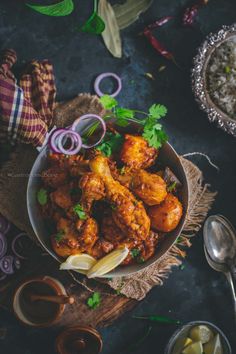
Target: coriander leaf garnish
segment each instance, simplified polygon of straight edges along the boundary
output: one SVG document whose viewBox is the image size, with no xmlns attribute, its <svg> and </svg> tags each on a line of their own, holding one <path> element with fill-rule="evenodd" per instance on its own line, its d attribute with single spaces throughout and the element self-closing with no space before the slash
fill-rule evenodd
<svg viewBox="0 0 236 354">
<path fill-rule="evenodd" d="M 64 232 L 65 231 L 61 230 L 56 234 L 55 234 L 54 238 L 57 243 L 60 243 L 62 240 L 64 236 Z"/>
<path fill-rule="evenodd" d="M 118 105 L 118 103 L 116 99 L 108 95 L 103 95 L 100 99 L 101 104 L 102 104 L 105 109 L 110 110 Z"/>
<path fill-rule="evenodd" d="M 173 183 L 172 183 L 168 186 L 167 187 L 167 191 L 170 192 L 175 191 L 176 187 L 176 183 L 177 184 L 175 180 Z"/>
<path fill-rule="evenodd" d="M 87 216 L 83 208 L 79 202 L 78 204 L 77 204 L 73 207 L 73 211 L 76 213 L 79 218 L 79 219 L 83 220 L 87 219 Z"/>
<path fill-rule="evenodd" d="M 149 115 L 153 117 L 154 118 L 159 119 L 166 116 L 167 112 L 167 108 L 163 105 L 159 104 L 153 104 L 149 109 Z"/>
<path fill-rule="evenodd" d="M 48 198 L 47 194 L 47 190 L 43 188 L 40 188 L 38 192 L 37 193 L 37 197 L 38 203 L 42 206 L 46 205 L 47 203 Z"/>
<path fill-rule="evenodd" d="M 123 138 L 121 134 L 118 133 L 114 134 L 110 132 L 107 132 L 102 143 L 95 148 L 103 153 L 103 155 L 104 155 L 108 157 L 112 155 L 112 153 L 116 152 L 121 146 L 123 142 Z"/>
<path fill-rule="evenodd" d="M 74 9 L 74 5 L 73 0 L 64 0 L 55 4 L 49 5 L 37 5 L 26 3 L 26 6 L 44 15 L 56 17 L 61 16 L 65 16 L 71 14 Z"/>
<path fill-rule="evenodd" d="M 134 249 L 136 248 L 132 249 L 131 248 L 130 253 L 133 259 L 134 258 L 135 258 L 139 256 L 140 254 L 140 250 L 138 249 Z"/>
<path fill-rule="evenodd" d="M 94 292 L 92 296 L 87 299 L 87 304 L 89 308 L 94 309 L 95 309 L 100 305 L 101 301 L 101 297 L 99 292 Z"/>
<path fill-rule="evenodd" d="M 116 124 L 123 127 L 127 126 L 129 123 L 129 119 L 135 118 L 134 117 L 134 112 L 133 110 L 120 107 L 118 107 L 115 109 L 116 119 Z"/>
<path fill-rule="evenodd" d="M 144 127 L 144 130 L 142 135 L 148 142 L 150 144 L 148 145 L 157 149 L 161 147 L 163 143 L 164 143 L 168 140 L 168 136 L 167 135 L 162 128 L 162 126 L 158 123 L 153 123 L 152 125 L 150 119 Z"/>
</svg>

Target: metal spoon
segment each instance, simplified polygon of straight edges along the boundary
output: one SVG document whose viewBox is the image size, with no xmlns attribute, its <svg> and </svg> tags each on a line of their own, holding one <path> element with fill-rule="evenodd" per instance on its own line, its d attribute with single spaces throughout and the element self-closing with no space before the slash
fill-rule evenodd
<svg viewBox="0 0 236 354">
<path fill-rule="evenodd" d="M 212 260 L 207 252 L 205 245 L 204 247 L 205 255 L 208 263 L 211 267 L 213 269 L 216 271 L 224 273 L 227 279 L 230 286 L 233 302 L 234 308 L 234 312 L 235 322 L 236 320 L 236 295 L 233 281 L 232 276 L 228 269 L 224 264 L 217 263 Z"/>
<path fill-rule="evenodd" d="M 203 233 L 204 235 L 204 249 L 207 261 L 210 266 L 216 271 L 224 273 L 227 279 L 230 286 L 234 305 L 234 309 L 235 321 L 236 319 L 236 297 L 234 285 L 231 272 L 234 271 L 235 258 L 236 250 L 236 234 L 234 229 L 231 223 L 224 217 L 220 215 L 211 216 L 205 221 Z"/>
<path fill-rule="evenodd" d="M 224 217 L 220 215 L 209 216 L 204 225 L 204 232 L 203 230 L 204 238 L 204 242 L 208 253 L 212 260 L 218 263 L 227 265 L 234 275 L 235 271 L 236 257 L 236 232 L 231 223 Z"/>
</svg>

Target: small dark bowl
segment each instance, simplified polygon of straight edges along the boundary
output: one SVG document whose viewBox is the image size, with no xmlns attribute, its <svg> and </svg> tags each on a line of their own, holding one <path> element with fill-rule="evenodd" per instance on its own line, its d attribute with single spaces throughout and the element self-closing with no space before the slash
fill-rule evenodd
<svg viewBox="0 0 236 354">
<path fill-rule="evenodd" d="M 226 336 L 225 335 L 218 327 L 211 323 L 206 321 L 194 321 L 186 324 L 180 328 L 173 334 L 168 343 L 164 354 L 173 354 L 173 350 L 177 340 L 181 339 L 182 338 L 186 338 L 191 328 L 198 325 L 205 325 L 212 329 L 214 333 L 219 333 L 220 336 L 224 354 L 232 354 L 232 350 L 229 342 Z"/>
<path fill-rule="evenodd" d="M 196 100 L 199 104 L 201 109 L 207 113 L 208 118 L 210 122 L 216 122 L 219 127 L 228 133 L 236 137 L 236 121 L 230 117 L 215 104 L 212 100 L 209 94 L 207 87 L 207 68 L 210 60 L 216 48 L 220 46 L 224 42 L 231 39 L 232 37 L 236 37 L 236 24 L 229 26 L 224 26 L 216 33 L 208 35 L 205 40 L 199 48 L 196 56 L 193 61 L 194 65 L 192 71 L 192 86 L 193 90 Z"/>
</svg>

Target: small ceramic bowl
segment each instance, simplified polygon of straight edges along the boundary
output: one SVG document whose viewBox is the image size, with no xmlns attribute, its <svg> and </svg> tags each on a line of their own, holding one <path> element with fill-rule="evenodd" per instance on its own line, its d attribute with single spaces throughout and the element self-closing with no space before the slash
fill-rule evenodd
<svg viewBox="0 0 236 354">
<path fill-rule="evenodd" d="M 236 39 L 236 24 L 229 26 L 224 26 L 216 33 L 212 34 L 212 33 L 207 36 L 206 39 L 199 48 L 196 56 L 193 61 L 194 65 L 192 72 L 192 85 L 194 94 L 196 99 L 199 104 L 201 109 L 207 113 L 208 118 L 210 122 L 216 122 L 219 127 L 228 133 L 236 137 L 236 121 L 230 117 L 215 104 L 211 98 L 208 91 L 207 86 L 207 71 L 209 62 L 216 48 L 226 41 L 231 40 L 234 36 Z"/>
<path fill-rule="evenodd" d="M 26 325 L 36 327 L 48 327 L 59 321 L 65 309 L 65 304 L 54 304 L 47 302 L 47 303 L 39 301 L 32 303 L 28 297 L 28 293 L 32 291 L 42 295 L 67 295 L 64 287 L 57 279 L 47 276 L 40 277 L 29 279 L 20 284 L 16 290 L 13 297 L 13 310 L 15 315 L 19 321 Z"/>
<path fill-rule="evenodd" d="M 103 344 L 102 339 L 100 335 L 94 328 L 86 326 L 74 326 L 76 327 L 67 328 L 57 337 L 55 345 L 56 352 L 59 354 L 72 354 L 74 353 L 79 354 L 98 354 L 101 352 Z"/>
<path fill-rule="evenodd" d="M 212 329 L 214 333 L 219 333 L 221 339 L 221 343 L 223 347 L 223 353 L 226 354 L 232 354 L 232 350 L 228 340 L 224 333 L 216 326 L 213 324 L 209 322 L 205 321 L 194 321 L 186 324 L 180 328 L 173 334 L 168 343 L 164 354 L 174 354 L 174 352 L 173 351 L 177 340 L 180 340 L 181 338 L 185 338 L 187 337 L 189 332 L 192 327 L 200 325 L 205 325 L 211 329 Z"/>
</svg>

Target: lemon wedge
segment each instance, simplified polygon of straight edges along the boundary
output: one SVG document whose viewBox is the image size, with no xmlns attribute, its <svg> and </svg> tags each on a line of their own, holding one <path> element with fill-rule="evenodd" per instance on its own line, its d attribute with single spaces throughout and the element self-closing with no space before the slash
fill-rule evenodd
<svg viewBox="0 0 236 354">
<path fill-rule="evenodd" d="M 189 345 L 192 344 L 192 339 L 188 338 L 179 338 L 176 342 L 174 347 L 173 354 L 181 354 L 183 349 Z"/>
<path fill-rule="evenodd" d="M 111 252 L 96 262 L 91 269 L 90 268 L 87 274 L 87 278 L 92 278 L 101 276 L 109 272 L 115 268 L 122 263 L 125 258 L 126 258 L 129 252 L 128 248 L 126 247 L 120 247 Z"/>
<path fill-rule="evenodd" d="M 60 266 L 60 270 L 78 270 L 85 271 L 90 269 L 96 263 L 96 259 L 91 256 L 87 254 L 76 254 L 68 257 L 65 262 L 63 262 Z"/>
<path fill-rule="evenodd" d="M 204 344 L 203 349 L 205 354 L 223 354 L 223 351 L 219 334 L 217 334 L 214 338 L 209 341 L 208 343 Z"/>
<path fill-rule="evenodd" d="M 182 352 L 182 354 L 202 354 L 203 352 L 203 347 L 201 342 L 199 341 L 200 342 L 196 342 L 191 344 L 185 348 Z"/>
<path fill-rule="evenodd" d="M 199 341 L 203 344 L 206 343 L 213 338 L 214 334 L 213 333 L 209 327 L 205 325 L 194 326 L 190 331 L 190 333 L 189 335 L 192 340 L 196 342 Z"/>
</svg>

